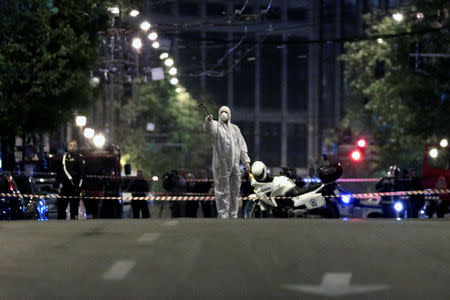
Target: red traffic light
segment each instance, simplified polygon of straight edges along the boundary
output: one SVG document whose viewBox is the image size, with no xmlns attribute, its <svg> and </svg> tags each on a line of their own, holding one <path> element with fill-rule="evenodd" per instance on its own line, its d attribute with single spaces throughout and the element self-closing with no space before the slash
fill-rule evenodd
<svg viewBox="0 0 450 300">
<path fill-rule="evenodd" d="M 366 140 L 362 138 L 358 140 L 357 143 L 358 147 L 363 148 L 365 148 L 367 144 Z"/>
<path fill-rule="evenodd" d="M 351 152 L 351 156 L 352 160 L 356 161 L 360 161 L 362 157 L 362 155 L 360 151 L 359 150 L 355 150 Z"/>
</svg>

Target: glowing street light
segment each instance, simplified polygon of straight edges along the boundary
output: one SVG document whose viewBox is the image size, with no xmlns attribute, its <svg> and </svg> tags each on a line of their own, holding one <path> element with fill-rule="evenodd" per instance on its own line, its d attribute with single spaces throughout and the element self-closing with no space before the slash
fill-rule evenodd
<svg viewBox="0 0 450 300">
<path fill-rule="evenodd" d="M 422 20 L 424 18 L 424 14 L 420 12 L 418 13 L 417 13 L 416 17 L 418 18 L 416 19 Z"/>
<path fill-rule="evenodd" d="M 401 13 L 397 12 L 398 13 L 395 13 L 391 16 L 393 17 L 395 21 L 400 22 L 403 20 L 403 15 Z"/>
<path fill-rule="evenodd" d="M 169 54 L 168 56 L 168 53 L 165 52 L 160 55 L 160 59 L 163 60 L 167 58 L 168 58 Z"/>
<path fill-rule="evenodd" d="M 80 116 L 76 116 L 75 121 L 77 126 L 80 127 L 84 127 L 86 125 L 87 119 L 85 116 L 79 115 Z"/>
<path fill-rule="evenodd" d="M 377 41 L 380 45 L 381 44 L 385 42 L 384 41 L 382 38 L 378 38 Z"/>
<path fill-rule="evenodd" d="M 120 12 L 119 8 L 116 6 L 115 7 L 111 7 L 107 9 L 109 10 L 112 14 L 114 14 L 118 15 Z"/>
<path fill-rule="evenodd" d="M 433 158 L 437 158 L 438 154 L 438 150 L 436 148 L 432 148 L 429 152 L 430 157 Z"/>
<path fill-rule="evenodd" d="M 175 77 L 174 77 L 170 79 L 170 83 L 173 85 L 179 84 L 178 83 L 178 79 Z"/>
<path fill-rule="evenodd" d="M 131 17 L 135 17 L 139 15 L 139 11 L 134 9 L 131 11 L 129 12 L 131 13 L 129 13 Z"/>
<path fill-rule="evenodd" d="M 152 47 L 156 49 L 158 49 L 160 46 L 159 42 L 156 41 L 152 43 Z"/>
<path fill-rule="evenodd" d="M 96 135 L 93 140 L 95 146 L 99 148 L 103 147 L 106 141 L 105 136 L 101 134 L 97 135 Z"/>
<path fill-rule="evenodd" d="M 157 39 L 158 35 L 156 32 L 152 32 L 148 35 L 148 39 L 152 40 L 153 41 Z"/>
<path fill-rule="evenodd" d="M 84 136 L 89 139 L 92 139 L 93 138 L 95 134 L 95 130 L 91 128 L 85 128 L 84 131 Z"/>
<path fill-rule="evenodd" d="M 443 138 L 440 142 L 440 146 L 444 148 L 448 146 L 448 140 L 444 138 L 444 140 Z"/>
<path fill-rule="evenodd" d="M 155 182 L 159 180 L 158 176 L 153 176 L 152 179 L 152 181 L 156 181 Z"/>
<path fill-rule="evenodd" d="M 173 76 L 177 74 L 177 69 L 175 67 L 171 67 L 168 72 L 169 74 Z"/>
<path fill-rule="evenodd" d="M 101 78 L 97 77 L 93 76 L 95 77 L 91 77 L 90 81 L 90 85 L 93 87 L 99 86 L 97 85 L 100 83 L 100 79 Z"/>
<path fill-rule="evenodd" d="M 142 42 L 140 38 L 134 38 L 132 41 L 132 46 L 137 50 L 139 50 L 142 46 Z"/>
<path fill-rule="evenodd" d="M 140 28 L 145 31 L 148 31 L 150 29 L 151 25 L 149 22 L 145 21 L 140 24 Z"/>
<path fill-rule="evenodd" d="M 169 58 L 164 61 L 164 62 L 167 67 L 169 67 L 173 66 L 174 62 L 173 59 Z"/>
</svg>

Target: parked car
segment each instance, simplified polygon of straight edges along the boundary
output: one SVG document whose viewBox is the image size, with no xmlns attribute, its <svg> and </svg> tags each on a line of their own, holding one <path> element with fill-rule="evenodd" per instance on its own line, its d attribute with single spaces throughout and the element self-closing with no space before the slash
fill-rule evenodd
<svg viewBox="0 0 450 300">
<path fill-rule="evenodd" d="M 48 208 L 46 204 L 46 199 L 42 196 L 35 196 L 40 194 L 40 190 L 36 183 L 34 178 L 24 175 L 14 175 L 13 178 L 20 193 L 21 194 L 33 195 L 29 197 L 23 197 L 23 219 L 46 220 L 48 219 Z"/>
<path fill-rule="evenodd" d="M 37 197 L 23 197 L 22 194 L 38 195 L 39 193 L 33 180 L 33 178 L 23 175 L 14 176 L 7 174 L 2 174 L 0 177 L 0 193 L 11 194 L 11 196 L 0 196 L 0 220 L 13 220 L 28 219 L 43 220 L 47 219 L 47 211 L 48 209 L 44 198 Z"/>
</svg>

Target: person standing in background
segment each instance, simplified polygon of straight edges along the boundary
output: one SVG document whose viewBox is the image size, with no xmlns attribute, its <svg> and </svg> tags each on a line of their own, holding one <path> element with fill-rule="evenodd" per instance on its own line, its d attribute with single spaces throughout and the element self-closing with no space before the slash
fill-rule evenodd
<svg viewBox="0 0 450 300">
<path fill-rule="evenodd" d="M 137 170 L 137 178 L 132 181 L 129 187 L 129 191 L 131 192 L 133 197 L 145 197 L 149 191 L 149 185 L 145 179 L 141 170 Z M 142 212 L 142 218 L 149 218 L 151 217 L 147 201 L 145 200 L 132 200 L 131 203 L 133 214 L 133 218 L 139 218 Z"/>
</svg>

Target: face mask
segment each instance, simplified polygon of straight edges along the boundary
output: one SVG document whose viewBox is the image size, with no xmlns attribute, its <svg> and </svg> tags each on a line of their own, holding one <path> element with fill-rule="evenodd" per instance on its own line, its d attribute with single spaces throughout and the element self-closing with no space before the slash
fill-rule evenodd
<svg viewBox="0 0 450 300">
<path fill-rule="evenodd" d="M 220 115 L 220 119 L 224 122 L 227 122 L 229 118 L 227 113 L 226 112 L 222 112 Z"/>
</svg>

